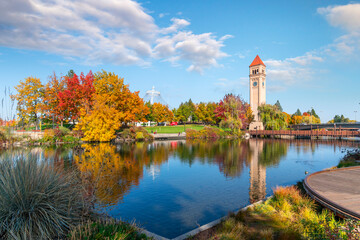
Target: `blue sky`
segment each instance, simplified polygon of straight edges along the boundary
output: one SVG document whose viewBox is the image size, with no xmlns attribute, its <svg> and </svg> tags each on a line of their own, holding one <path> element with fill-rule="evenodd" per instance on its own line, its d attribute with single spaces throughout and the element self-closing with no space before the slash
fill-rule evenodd
<svg viewBox="0 0 360 240">
<path fill-rule="evenodd" d="M 30 76 L 39 77 L 45 84 L 48 80 L 48 76 L 54 72 L 59 75 L 66 74 L 69 69 L 74 69 L 76 73 L 101 70 L 112 71 L 123 77 L 133 91 L 140 91 L 141 98 L 153 86 L 161 92 L 162 96 L 172 108 L 191 98 L 194 102 L 207 101 L 218 101 L 227 93 L 240 94 L 247 102 L 249 97 L 248 82 L 248 67 L 258 53 L 267 66 L 267 103 L 274 104 L 278 99 L 287 113 L 294 113 L 298 107 L 302 112 L 314 108 L 323 121 L 327 121 L 337 114 L 343 114 L 352 119 L 356 118 L 354 111 L 358 111 L 356 120 L 360 120 L 360 83 L 359 79 L 360 49 L 360 1 L 239 1 L 235 0 L 219 1 L 211 0 L 151 1 L 113 0 L 102 1 L 90 0 L 71 1 L 67 0 L 16 0 L 0 2 L 0 82 L 2 87 L 9 86 L 13 88 L 20 80 Z M 0 87 L 0 97 L 4 94 Z"/>
</svg>

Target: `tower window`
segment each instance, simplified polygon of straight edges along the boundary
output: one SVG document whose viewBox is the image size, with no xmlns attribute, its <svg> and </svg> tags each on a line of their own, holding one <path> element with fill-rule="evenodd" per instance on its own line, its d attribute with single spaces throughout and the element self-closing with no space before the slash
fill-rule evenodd
<svg viewBox="0 0 360 240">
<path fill-rule="evenodd" d="M 259 73 L 259 69 L 256 69 L 256 73 Z"/>
</svg>

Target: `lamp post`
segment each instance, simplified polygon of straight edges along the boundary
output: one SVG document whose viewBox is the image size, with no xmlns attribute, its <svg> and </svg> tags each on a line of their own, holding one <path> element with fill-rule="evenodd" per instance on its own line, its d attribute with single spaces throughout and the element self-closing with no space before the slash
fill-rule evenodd
<svg viewBox="0 0 360 240">
<path fill-rule="evenodd" d="M 357 123 L 356 118 L 357 111 L 354 111 L 355 115 L 355 123 L 356 121 Z"/>
</svg>

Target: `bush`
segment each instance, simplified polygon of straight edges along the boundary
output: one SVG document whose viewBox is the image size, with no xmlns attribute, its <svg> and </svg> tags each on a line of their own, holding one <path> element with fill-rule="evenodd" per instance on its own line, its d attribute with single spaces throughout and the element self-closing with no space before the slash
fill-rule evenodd
<svg viewBox="0 0 360 240">
<path fill-rule="evenodd" d="M 144 140 L 144 134 L 141 132 L 137 132 L 136 135 L 136 139 L 139 140 Z"/>
<path fill-rule="evenodd" d="M 153 136 L 148 133 L 143 127 L 132 127 L 124 129 L 122 132 L 121 132 L 118 134 L 120 138 L 127 140 L 145 140 L 150 141 L 148 140 L 153 140 Z"/>
<path fill-rule="evenodd" d="M 8 158 L 0 160 L 0 237 L 7 239 L 46 239 L 61 238 L 65 236 L 71 227 L 81 222 L 89 212 L 90 207 L 84 197 L 84 192 L 79 179 L 75 177 L 75 173 L 62 171 L 51 166 L 44 161 L 39 161 L 35 158 L 27 157 L 29 158 L 20 157 L 19 159 L 13 160 Z"/>
<path fill-rule="evenodd" d="M 70 129 L 69 129 L 65 127 L 60 126 L 59 125 L 58 129 L 61 133 L 63 137 L 64 136 L 70 133 Z"/>
<path fill-rule="evenodd" d="M 113 220 L 98 220 L 100 221 L 92 222 L 90 221 L 85 224 L 78 226 L 71 231 L 68 238 L 72 240 L 85 239 L 92 240 L 90 239 L 103 240 L 140 240 L 144 240 L 148 239 L 145 234 L 139 234 L 136 227 L 127 223 L 122 222 Z"/>
<path fill-rule="evenodd" d="M 215 139 L 224 138 L 228 137 L 233 136 L 237 137 L 237 135 L 233 135 L 229 132 L 225 132 L 224 130 L 216 128 L 210 127 L 204 127 L 204 128 L 198 131 L 191 129 L 186 129 L 186 137 L 190 139 Z"/>
</svg>

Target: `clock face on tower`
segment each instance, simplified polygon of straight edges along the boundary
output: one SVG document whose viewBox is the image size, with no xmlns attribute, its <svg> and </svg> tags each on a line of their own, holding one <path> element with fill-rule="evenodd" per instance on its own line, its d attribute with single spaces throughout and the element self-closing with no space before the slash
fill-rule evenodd
<svg viewBox="0 0 360 240">
<path fill-rule="evenodd" d="M 257 86 L 257 82 L 255 80 L 253 83 L 254 88 L 255 87 Z"/>
</svg>

